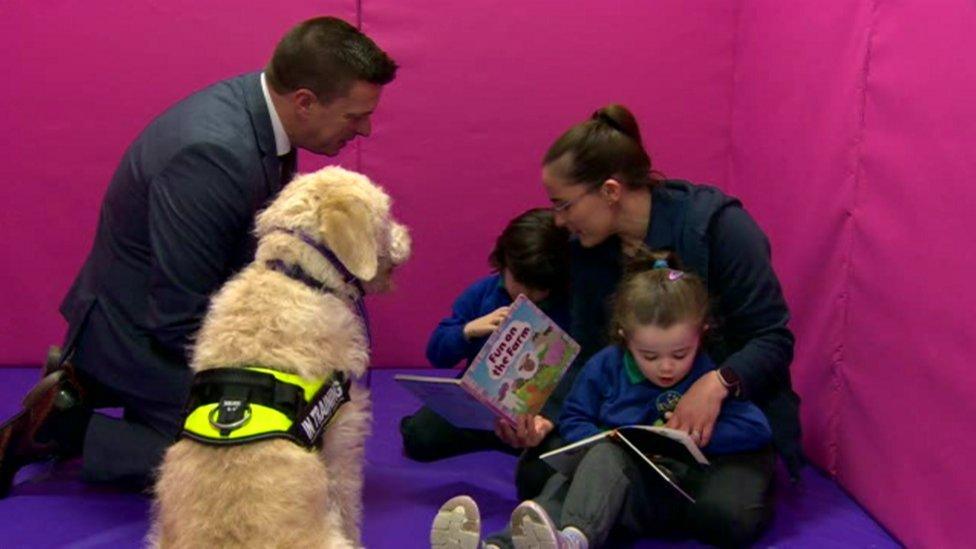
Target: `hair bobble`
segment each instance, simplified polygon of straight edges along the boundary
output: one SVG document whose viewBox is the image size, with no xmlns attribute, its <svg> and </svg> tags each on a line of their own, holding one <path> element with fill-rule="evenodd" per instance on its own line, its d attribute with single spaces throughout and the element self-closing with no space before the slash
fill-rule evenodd
<svg viewBox="0 0 976 549">
<path fill-rule="evenodd" d="M 602 123 L 619 132 L 628 135 L 626 131 L 621 126 L 617 121 L 602 109 L 600 109 L 594 113 L 592 119 Z"/>
</svg>

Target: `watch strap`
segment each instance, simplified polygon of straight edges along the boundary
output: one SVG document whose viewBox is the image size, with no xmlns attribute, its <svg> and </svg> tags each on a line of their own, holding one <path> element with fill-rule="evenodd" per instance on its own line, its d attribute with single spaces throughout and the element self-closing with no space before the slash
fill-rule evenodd
<svg viewBox="0 0 976 549">
<path fill-rule="evenodd" d="M 723 386 L 725 386 L 734 397 L 739 397 L 741 393 L 741 379 L 737 373 L 729 366 L 722 366 L 717 370 L 718 377 Z"/>
</svg>

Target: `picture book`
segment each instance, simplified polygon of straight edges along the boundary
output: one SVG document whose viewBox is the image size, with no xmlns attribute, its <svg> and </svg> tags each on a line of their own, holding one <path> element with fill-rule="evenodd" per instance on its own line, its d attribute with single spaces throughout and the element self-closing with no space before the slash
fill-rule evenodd
<svg viewBox="0 0 976 549">
<path fill-rule="evenodd" d="M 494 416 L 499 416 L 514 424 L 518 415 L 539 413 L 547 399 L 579 352 L 579 345 L 547 315 L 522 294 L 510 306 L 509 315 L 490 336 L 461 378 L 452 380 L 429 376 L 394 376 L 428 406 L 456 426 L 465 427 L 473 423 L 481 424 L 483 417 L 475 414 L 468 400 L 474 400 Z M 430 387 L 418 388 L 424 382 Z"/>
<path fill-rule="evenodd" d="M 680 486 L 674 473 L 677 468 L 709 466 L 709 461 L 686 432 L 664 427 L 640 425 L 632 425 L 609 430 L 553 450 L 540 456 L 551 466 L 565 475 L 570 476 L 589 447 L 599 441 L 610 440 L 630 450 L 651 468 L 684 497 L 694 504 L 694 498 Z"/>
<path fill-rule="evenodd" d="M 429 408 L 455 426 L 462 428 L 493 430 L 495 424 L 496 416 L 493 411 L 483 405 L 461 386 L 460 379 L 430 376 L 422 376 L 397 374 L 394 378 L 408 390 L 423 402 Z"/>
</svg>

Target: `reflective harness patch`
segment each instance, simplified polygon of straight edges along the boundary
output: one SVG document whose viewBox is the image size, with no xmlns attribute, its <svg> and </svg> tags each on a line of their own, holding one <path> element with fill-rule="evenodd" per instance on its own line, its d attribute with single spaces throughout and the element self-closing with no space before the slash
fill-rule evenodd
<svg viewBox="0 0 976 549">
<path fill-rule="evenodd" d="M 258 367 L 219 368 L 198 372 L 194 378 L 185 412 L 185 420 L 181 436 L 211 445 L 234 445 L 274 438 L 284 438 L 309 449 L 320 447 L 324 430 L 342 404 L 349 401 L 349 379 L 342 373 L 337 373 L 326 380 L 307 381 L 298 376 Z"/>
</svg>

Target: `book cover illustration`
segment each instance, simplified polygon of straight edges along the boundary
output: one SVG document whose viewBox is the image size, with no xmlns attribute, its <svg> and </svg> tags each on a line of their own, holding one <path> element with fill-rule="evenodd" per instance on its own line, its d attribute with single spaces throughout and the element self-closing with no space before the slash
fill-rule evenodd
<svg viewBox="0 0 976 549">
<path fill-rule="evenodd" d="M 524 295 L 520 295 L 512 304 L 507 318 L 489 338 L 461 380 L 462 385 L 485 405 L 513 423 L 519 414 L 538 413 L 579 351 L 579 345 Z"/>
</svg>

